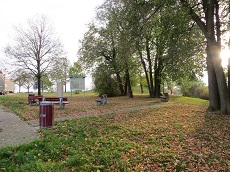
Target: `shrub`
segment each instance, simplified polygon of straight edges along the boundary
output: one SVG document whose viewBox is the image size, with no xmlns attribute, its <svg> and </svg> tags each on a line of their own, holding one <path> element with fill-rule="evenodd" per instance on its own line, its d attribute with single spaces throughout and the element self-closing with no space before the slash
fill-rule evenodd
<svg viewBox="0 0 230 172">
<path fill-rule="evenodd" d="M 181 89 L 184 91 L 182 92 L 184 96 L 192 97 L 195 98 L 199 98 L 208 100 L 209 99 L 208 88 L 203 82 L 199 82 L 200 81 L 196 82 L 192 82 L 188 83 L 187 87 L 188 86 L 186 89 Z"/>
<path fill-rule="evenodd" d="M 117 81 L 112 73 L 107 66 L 103 65 L 99 65 L 101 66 L 97 67 L 95 71 L 92 76 L 93 76 L 94 84 L 95 86 L 94 91 L 100 95 L 105 94 L 110 97 L 114 96 L 119 95 L 118 85 Z"/>
</svg>

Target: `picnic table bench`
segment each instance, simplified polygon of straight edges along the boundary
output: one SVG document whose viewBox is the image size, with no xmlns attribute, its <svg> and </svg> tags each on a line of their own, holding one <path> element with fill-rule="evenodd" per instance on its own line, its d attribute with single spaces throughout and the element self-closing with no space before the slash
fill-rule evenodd
<svg viewBox="0 0 230 172">
<path fill-rule="evenodd" d="M 95 100 L 98 106 L 99 105 L 103 105 L 107 104 L 107 96 L 108 95 L 104 94 L 100 97 L 102 98 L 98 100 Z"/>
<path fill-rule="evenodd" d="M 33 105 L 38 105 L 40 103 L 39 99 L 42 99 L 43 97 L 43 95 L 36 95 L 38 96 L 33 95 L 29 95 L 28 98 L 28 104 Z M 37 103 L 38 100 L 38 104 Z"/>
<path fill-rule="evenodd" d="M 168 102 L 169 100 L 169 94 L 168 93 L 164 93 L 164 95 L 160 97 L 162 102 Z"/>
<path fill-rule="evenodd" d="M 48 101 L 53 103 L 54 104 L 59 104 L 60 105 L 60 109 L 63 109 L 65 106 L 65 104 L 69 104 L 69 102 L 67 98 L 68 97 L 42 97 L 44 98 L 39 98 L 39 101 Z"/>
</svg>

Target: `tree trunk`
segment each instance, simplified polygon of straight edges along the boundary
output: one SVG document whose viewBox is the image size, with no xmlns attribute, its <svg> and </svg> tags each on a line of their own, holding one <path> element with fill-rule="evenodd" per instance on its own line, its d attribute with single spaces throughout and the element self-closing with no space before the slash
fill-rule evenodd
<svg viewBox="0 0 230 172">
<path fill-rule="evenodd" d="M 230 114 L 230 110 L 229 101 L 228 93 L 226 81 L 221 62 L 220 53 L 219 55 L 220 50 L 216 44 L 212 42 L 210 43 L 208 42 L 210 54 L 212 58 L 213 64 L 215 71 L 218 85 L 219 93 L 220 97 L 221 111 L 223 114 Z"/>
<path fill-rule="evenodd" d="M 125 96 L 125 91 L 123 86 L 121 76 L 120 78 L 120 74 L 118 71 L 116 74 L 119 85 L 120 93 L 121 91 L 121 96 Z"/>
<path fill-rule="evenodd" d="M 142 94 L 144 93 L 143 86 L 140 82 L 141 95 Z"/>
<path fill-rule="evenodd" d="M 41 76 L 39 76 L 41 75 L 37 76 L 38 86 L 38 95 L 41 95 Z"/>
<path fill-rule="evenodd" d="M 129 96 L 129 98 L 133 98 L 133 94 L 131 84 L 129 73 L 128 69 L 126 69 L 126 77 L 127 85 Z"/>
<path fill-rule="evenodd" d="M 158 51 L 155 59 L 154 72 L 154 76 L 155 92 L 155 97 L 160 97 L 161 95 L 160 91 L 161 81 L 161 77 L 162 65 L 163 65 L 161 57 L 160 59 L 160 55 L 161 53 L 159 52 Z"/>
<path fill-rule="evenodd" d="M 228 59 L 228 95 L 230 98 L 230 56 Z"/>
<path fill-rule="evenodd" d="M 230 56 L 229 54 L 228 61 L 228 97 L 230 97 Z M 229 44 L 228 42 L 229 49 L 230 51 L 230 37 L 229 39 Z"/>
<path fill-rule="evenodd" d="M 127 95 L 128 91 L 128 83 L 126 75 L 125 77 L 125 86 L 124 87 L 125 95 Z"/>
<path fill-rule="evenodd" d="M 220 98 L 219 94 L 217 81 L 216 76 L 215 70 L 213 64 L 211 55 L 208 49 L 208 48 L 206 49 L 207 55 L 206 61 L 207 63 L 208 81 L 209 95 L 209 104 L 208 111 L 210 111 L 211 112 L 220 110 Z"/>
<path fill-rule="evenodd" d="M 142 66 L 144 70 L 145 75 L 148 87 L 149 93 L 150 96 L 151 94 L 151 90 L 149 78 L 147 68 L 144 60 L 143 57 L 141 50 L 139 48 L 139 44 L 138 46 L 138 51 L 140 58 Z"/>
<path fill-rule="evenodd" d="M 154 74 L 154 78 L 155 92 L 155 97 L 160 97 L 160 84 L 161 86 L 160 72 L 158 68 L 157 70 L 155 70 Z"/>
<path fill-rule="evenodd" d="M 152 64 L 150 50 L 149 45 L 149 41 L 150 40 L 146 39 L 146 47 L 147 57 L 149 68 L 149 76 L 150 90 L 150 97 L 153 98 L 154 96 L 154 92 L 153 77 Z"/>
<path fill-rule="evenodd" d="M 220 32 L 219 9 L 219 1 L 203 1 L 203 7 L 205 15 L 205 23 L 203 20 L 193 9 L 189 2 L 185 0 L 180 0 L 181 4 L 188 10 L 188 12 L 191 17 L 197 24 L 198 25 L 205 36 L 207 40 L 208 44 L 208 50 L 210 54 L 211 60 L 212 61 L 207 62 L 207 64 L 212 62 L 215 70 L 216 77 L 220 99 L 220 109 L 223 114 L 230 114 L 230 102 L 228 94 L 228 90 L 226 80 L 224 74 L 223 68 L 221 62 L 220 53 L 221 49 L 220 44 Z M 214 88 L 213 90 L 209 90 L 211 96 L 215 95 L 216 95 L 215 90 Z M 212 76 L 213 72 L 212 71 L 212 66 L 211 68 L 210 64 L 208 69 Z M 216 84 L 214 81 L 212 82 L 213 77 L 210 78 L 210 83 L 212 84 Z M 217 108 L 219 106 L 217 105 L 213 106 L 211 107 Z M 215 101 L 211 97 L 210 101 Z M 210 104 L 212 103 L 212 106 L 214 102 L 211 102 L 210 102 Z M 214 93 L 211 92 L 214 91 Z"/>
</svg>

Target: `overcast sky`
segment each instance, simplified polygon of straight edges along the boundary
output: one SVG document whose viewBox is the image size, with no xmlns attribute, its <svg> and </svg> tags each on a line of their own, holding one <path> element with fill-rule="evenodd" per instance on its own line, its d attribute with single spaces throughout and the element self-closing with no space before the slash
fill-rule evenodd
<svg viewBox="0 0 230 172">
<path fill-rule="evenodd" d="M 78 50 L 79 44 L 79 39 L 83 38 L 84 33 L 87 31 L 87 24 L 92 21 L 96 14 L 96 7 L 102 4 L 105 0 L 1 0 L 0 7 L 0 70 L 4 68 L 4 62 L 2 61 L 6 59 L 4 52 L 3 53 L 4 49 L 10 42 L 14 33 L 13 26 L 27 22 L 27 20 L 38 14 L 46 15 L 51 21 L 56 32 L 64 46 L 65 50 L 66 51 L 71 62 L 77 61 L 76 55 Z"/>
</svg>

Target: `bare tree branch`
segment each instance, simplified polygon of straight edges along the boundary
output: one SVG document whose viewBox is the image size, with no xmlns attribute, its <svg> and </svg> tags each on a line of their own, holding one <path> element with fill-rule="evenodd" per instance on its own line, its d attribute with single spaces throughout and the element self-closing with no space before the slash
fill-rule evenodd
<svg viewBox="0 0 230 172">
<path fill-rule="evenodd" d="M 16 37 L 14 40 L 16 42 L 10 46 L 6 47 L 5 52 L 8 56 L 15 60 L 14 65 L 23 68 L 32 72 L 37 79 L 38 83 L 38 94 L 41 94 L 40 81 L 41 77 L 47 72 L 52 70 L 53 65 L 59 57 L 62 57 L 63 51 L 63 47 L 59 40 L 55 35 L 53 30 L 48 20 L 45 16 L 36 16 L 35 18 L 28 20 L 28 24 L 27 28 L 19 27 L 15 27 Z"/>
</svg>

